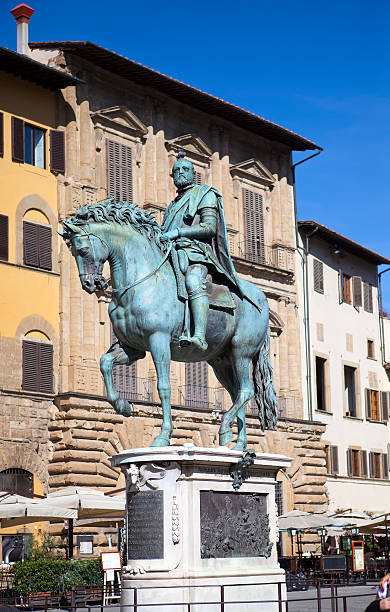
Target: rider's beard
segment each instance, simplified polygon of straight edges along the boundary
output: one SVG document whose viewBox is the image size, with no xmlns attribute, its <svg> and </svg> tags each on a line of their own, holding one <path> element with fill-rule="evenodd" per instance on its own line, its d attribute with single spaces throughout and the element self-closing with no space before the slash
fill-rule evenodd
<svg viewBox="0 0 390 612">
<path fill-rule="evenodd" d="M 175 186 L 176 186 L 178 190 L 183 190 L 183 189 L 192 185 L 193 181 L 192 177 L 190 178 L 180 176 L 176 178 L 175 179 Z"/>
</svg>

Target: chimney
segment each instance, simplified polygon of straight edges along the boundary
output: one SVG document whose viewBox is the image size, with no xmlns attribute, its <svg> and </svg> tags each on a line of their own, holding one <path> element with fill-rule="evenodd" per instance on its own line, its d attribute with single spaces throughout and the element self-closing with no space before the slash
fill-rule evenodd
<svg viewBox="0 0 390 612">
<path fill-rule="evenodd" d="M 23 3 L 16 6 L 10 12 L 14 17 L 16 21 L 17 25 L 17 52 L 21 54 L 28 55 L 30 54 L 30 51 L 28 43 L 28 27 L 29 21 L 35 10 Z"/>
</svg>

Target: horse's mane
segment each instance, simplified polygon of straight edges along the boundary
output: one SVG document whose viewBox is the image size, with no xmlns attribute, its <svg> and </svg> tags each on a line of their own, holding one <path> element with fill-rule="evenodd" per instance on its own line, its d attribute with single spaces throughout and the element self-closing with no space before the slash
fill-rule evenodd
<svg viewBox="0 0 390 612">
<path fill-rule="evenodd" d="M 153 211 L 147 212 L 139 208 L 137 204 L 130 204 L 126 202 L 114 202 L 112 198 L 102 202 L 98 202 L 79 207 L 73 216 L 68 220 L 72 225 L 79 226 L 85 225 L 91 222 L 98 223 L 108 223 L 113 222 L 122 225 L 130 225 L 145 235 L 149 240 L 153 240 L 160 249 L 164 251 L 168 245 L 161 240 L 162 231 L 160 226 L 155 219 Z M 64 224 L 65 233 L 70 230 L 65 219 Z"/>
</svg>

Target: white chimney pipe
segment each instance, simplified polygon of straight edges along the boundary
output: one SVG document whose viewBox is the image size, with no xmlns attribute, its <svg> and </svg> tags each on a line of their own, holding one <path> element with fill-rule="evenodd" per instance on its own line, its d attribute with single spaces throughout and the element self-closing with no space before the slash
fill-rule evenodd
<svg viewBox="0 0 390 612">
<path fill-rule="evenodd" d="M 30 54 L 30 51 L 28 43 L 28 27 L 29 21 L 35 10 L 25 4 L 19 4 L 10 11 L 14 17 L 16 21 L 17 25 L 17 52 L 21 54 L 28 55 Z"/>
</svg>

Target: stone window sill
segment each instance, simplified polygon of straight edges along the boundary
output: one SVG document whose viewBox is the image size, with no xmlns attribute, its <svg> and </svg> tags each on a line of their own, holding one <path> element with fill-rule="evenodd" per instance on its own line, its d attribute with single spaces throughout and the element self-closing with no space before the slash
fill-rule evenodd
<svg viewBox="0 0 390 612">
<path fill-rule="evenodd" d="M 56 393 L 47 393 L 30 391 L 22 389 L 6 389 L 2 388 L 2 395 L 16 395 L 20 396 L 29 397 L 33 399 L 37 398 L 37 399 L 41 398 L 42 399 L 48 399 L 52 400 L 56 395 Z"/>
<path fill-rule="evenodd" d="M 319 414 L 333 415 L 333 411 L 323 410 L 315 409 L 315 412 Z"/>
<path fill-rule="evenodd" d="M 358 421 L 363 422 L 364 419 L 361 417 L 345 415 L 343 415 L 343 418 L 346 419 L 354 421 Z"/>
<path fill-rule="evenodd" d="M 366 418 L 367 422 L 372 423 L 384 425 L 388 425 L 386 424 L 388 423 L 380 420 L 373 419 L 370 419 Z"/>
</svg>

